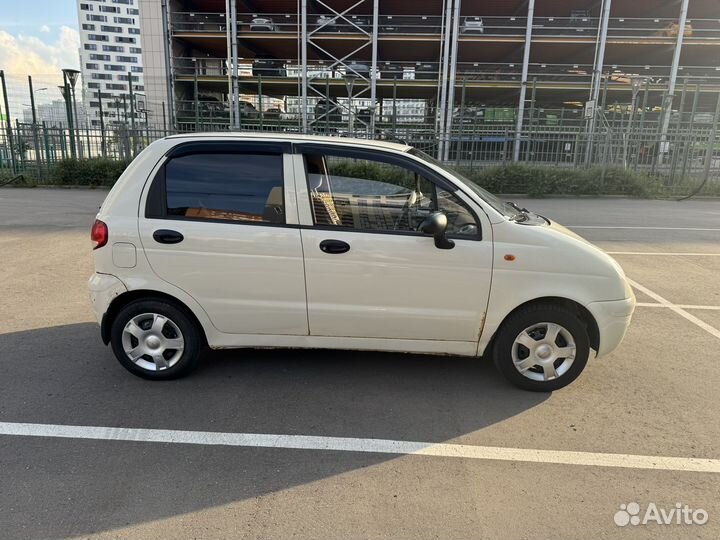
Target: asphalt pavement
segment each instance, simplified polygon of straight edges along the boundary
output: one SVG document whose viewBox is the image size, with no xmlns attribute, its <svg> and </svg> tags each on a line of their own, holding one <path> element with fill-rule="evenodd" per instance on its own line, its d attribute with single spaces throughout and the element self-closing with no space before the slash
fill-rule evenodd
<svg viewBox="0 0 720 540">
<path fill-rule="evenodd" d="M 590 361 L 584 374 L 568 388 L 549 394 L 527 393 L 507 384 L 488 361 L 449 357 L 338 351 L 239 350 L 208 353 L 198 371 L 186 379 L 157 383 L 136 378 L 124 370 L 101 342 L 87 296 L 86 282 L 93 270 L 88 230 L 106 191 L 3 188 L 0 199 L 0 426 L 19 423 L 43 427 L 50 435 L 57 426 L 108 427 L 100 438 L 0 434 L 0 538 L 410 538 L 720 538 L 720 472 L 712 472 L 720 459 L 720 368 L 720 201 L 692 200 L 683 202 L 618 199 L 546 199 L 515 201 L 566 225 L 614 255 L 635 284 L 639 305 L 624 344 L 606 358 Z M 651 504 L 670 510 L 678 503 L 707 512 L 706 524 L 616 524 L 615 517 L 636 501 L 641 517 Z M 438 455 L 368 451 L 378 439 L 396 444 L 421 442 Z M 140 429 L 191 433 L 198 443 L 148 441 Z M 206 433 L 244 436 L 239 446 L 210 444 Z M 273 448 L 256 443 L 269 435 L 288 435 Z M 645 465 L 676 457 L 665 470 Z M 617 454 L 629 456 L 622 467 L 611 465 Z M 700 463 L 700 471 L 684 470 L 688 463 Z M 308 448 L 291 447 L 308 439 Z"/>
</svg>

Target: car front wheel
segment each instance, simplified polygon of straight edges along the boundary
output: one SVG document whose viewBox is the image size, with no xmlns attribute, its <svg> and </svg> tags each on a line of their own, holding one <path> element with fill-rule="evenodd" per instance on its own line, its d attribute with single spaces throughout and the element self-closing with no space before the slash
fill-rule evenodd
<svg viewBox="0 0 720 540">
<path fill-rule="evenodd" d="M 493 352 L 494 362 L 499 371 L 513 384 L 523 389 L 535 391 L 552 391 L 562 388 L 576 379 L 586 366 L 590 353 L 588 332 L 580 317 L 572 310 L 564 306 L 547 304 L 525 306 L 511 315 L 502 325 L 496 336 Z"/>
</svg>

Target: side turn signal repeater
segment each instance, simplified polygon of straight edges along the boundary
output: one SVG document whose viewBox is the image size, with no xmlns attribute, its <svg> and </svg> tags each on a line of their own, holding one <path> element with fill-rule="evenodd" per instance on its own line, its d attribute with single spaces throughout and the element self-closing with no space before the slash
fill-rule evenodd
<svg viewBox="0 0 720 540">
<path fill-rule="evenodd" d="M 504 260 L 509 261 L 513 261 L 516 259 L 515 255 L 510 254 L 506 254 L 505 256 L 504 254 Z"/>
</svg>

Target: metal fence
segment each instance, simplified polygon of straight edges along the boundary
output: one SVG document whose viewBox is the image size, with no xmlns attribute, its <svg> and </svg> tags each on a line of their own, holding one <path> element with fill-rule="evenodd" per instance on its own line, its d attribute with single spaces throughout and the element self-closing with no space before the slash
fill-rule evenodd
<svg viewBox="0 0 720 540">
<path fill-rule="evenodd" d="M 309 102 L 309 133 L 402 141 L 468 170 L 517 161 L 525 164 L 566 167 L 600 167 L 605 171 L 615 167 L 641 172 L 654 177 L 665 192 L 681 194 L 702 182 L 715 192 L 720 192 L 720 142 L 718 128 L 720 117 L 720 98 L 699 110 L 697 93 L 683 92 L 679 107 L 667 113 L 639 98 L 635 104 L 606 103 L 597 114 L 593 125 L 579 106 L 554 109 L 538 107 L 531 100 L 521 130 L 516 130 L 517 112 L 515 108 L 483 105 L 464 98 L 462 92 L 453 112 L 453 124 L 448 137 L 443 140 L 438 137 L 435 109 L 427 100 L 385 99 L 377 110 L 371 111 L 365 103 L 339 99 L 340 108 L 319 97 Z M 166 115 L 164 104 L 147 104 L 144 110 L 132 112 L 120 106 L 106 119 L 102 130 L 91 122 L 70 129 L 61 121 L 23 121 L 4 117 L 0 138 L 0 175 L 24 174 L 42 182 L 49 181 L 54 164 L 63 159 L 104 158 L 130 160 L 155 139 L 176 133 L 225 131 L 229 129 L 229 104 L 219 101 L 189 100 L 175 103 L 176 121 L 174 127 Z M 299 98 L 287 98 L 283 101 L 261 96 L 245 96 L 241 109 L 241 130 L 298 133 L 303 131 Z M 669 125 L 663 135 L 664 119 Z"/>
</svg>

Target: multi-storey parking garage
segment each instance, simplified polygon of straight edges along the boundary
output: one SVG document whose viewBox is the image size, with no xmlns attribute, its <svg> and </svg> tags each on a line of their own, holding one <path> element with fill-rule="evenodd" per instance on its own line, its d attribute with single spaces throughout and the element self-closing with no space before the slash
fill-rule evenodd
<svg viewBox="0 0 720 540">
<path fill-rule="evenodd" d="M 276 0 L 270 1 L 170 0 L 153 21 L 162 26 L 168 53 L 145 60 L 156 77 L 171 84 L 148 98 L 172 103 L 174 119 L 180 131 L 223 127 L 297 130 L 401 138 L 426 146 L 445 159 L 460 155 L 469 142 L 466 133 L 491 125 L 495 138 L 485 142 L 485 152 L 516 158 L 530 151 L 523 130 L 574 126 L 584 140 L 609 134 L 603 127 L 614 125 L 617 132 L 633 129 L 658 141 L 635 146 L 630 159 L 640 160 L 671 151 L 666 142 L 682 129 L 707 128 L 711 125 L 720 83 L 720 7 L 712 0 L 658 2 L 650 0 L 632 2 L 544 0 L 465 1 L 335 0 Z M 562 153 L 582 154 L 582 143 L 563 136 L 542 149 L 559 160 Z M 504 137 L 498 127 L 511 131 Z"/>
</svg>

